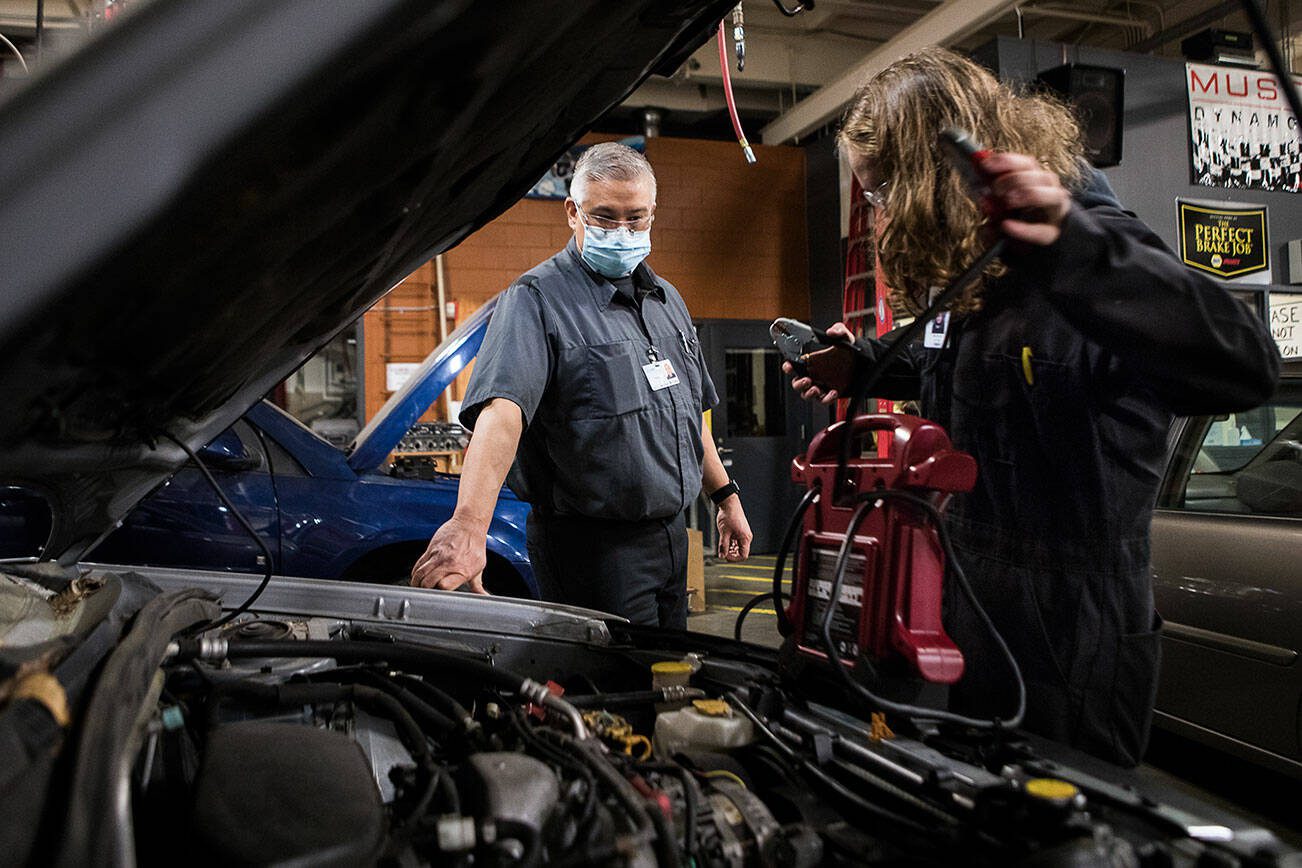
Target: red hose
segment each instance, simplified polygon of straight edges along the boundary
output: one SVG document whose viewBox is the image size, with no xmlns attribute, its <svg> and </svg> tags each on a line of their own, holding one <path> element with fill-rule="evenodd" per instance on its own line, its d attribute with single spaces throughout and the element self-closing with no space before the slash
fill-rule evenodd
<svg viewBox="0 0 1302 868">
<path fill-rule="evenodd" d="M 735 103 L 731 81 L 727 51 L 727 46 L 725 34 L 726 20 L 720 24 L 717 35 L 717 39 L 724 92 L 729 114 L 735 134 L 749 164 L 757 163 L 755 155 L 743 132 Z"/>
</svg>

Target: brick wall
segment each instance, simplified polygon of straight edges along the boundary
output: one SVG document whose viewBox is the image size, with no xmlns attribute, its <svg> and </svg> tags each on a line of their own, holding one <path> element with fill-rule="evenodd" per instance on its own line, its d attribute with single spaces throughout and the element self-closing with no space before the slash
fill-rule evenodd
<svg viewBox="0 0 1302 868">
<path fill-rule="evenodd" d="M 658 175 L 658 199 L 650 266 L 680 289 L 694 318 L 771 319 L 781 315 L 808 318 L 810 298 L 807 265 L 804 152 L 798 148 L 756 146 L 758 164 L 747 167 L 736 143 L 658 138 L 647 142 L 647 154 Z M 444 255 L 447 298 L 457 301 L 461 320 L 523 272 L 564 246 L 571 236 L 561 201 L 523 200 Z M 367 418 L 374 414 L 388 397 L 384 376 L 386 362 L 420 361 L 434 347 L 437 330 L 434 266 L 428 262 L 364 316 L 364 341 Z M 466 373 L 453 388 L 454 399 L 464 394 Z M 442 416 L 437 406 L 429 417 Z"/>
</svg>

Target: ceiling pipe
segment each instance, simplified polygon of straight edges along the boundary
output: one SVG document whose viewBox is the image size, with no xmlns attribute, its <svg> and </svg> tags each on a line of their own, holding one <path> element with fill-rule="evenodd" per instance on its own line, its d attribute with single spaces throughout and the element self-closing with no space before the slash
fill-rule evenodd
<svg viewBox="0 0 1302 868">
<path fill-rule="evenodd" d="M 1137 53 L 1149 52 L 1174 40 L 1179 39 L 1213 24 L 1242 8 L 1239 0 L 1227 0 L 1205 11 L 1162 30 L 1150 37 L 1131 46 L 1126 50 Z"/>
<path fill-rule="evenodd" d="M 1127 28 L 1141 28 L 1147 37 L 1155 30 L 1150 22 L 1128 16 L 1121 16 L 1042 6 L 1019 6 L 1019 13 L 1028 16 L 1063 19 L 1110 25 Z"/>
<path fill-rule="evenodd" d="M 999 18 L 1017 6 L 1016 0 L 948 0 L 907 27 L 836 79 L 818 90 L 762 129 L 762 143 L 767 144 L 782 144 L 816 129 L 837 116 L 859 87 L 873 74 L 887 67 L 900 57 L 934 44 L 951 45 Z"/>
</svg>

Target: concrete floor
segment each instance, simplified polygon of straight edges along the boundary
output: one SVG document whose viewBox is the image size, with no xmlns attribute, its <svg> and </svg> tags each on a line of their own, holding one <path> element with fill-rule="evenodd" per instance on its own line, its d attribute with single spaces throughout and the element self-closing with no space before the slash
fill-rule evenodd
<svg viewBox="0 0 1302 868">
<path fill-rule="evenodd" d="M 743 564 L 732 564 L 707 559 L 705 572 L 707 612 L 690 615 L 688 629 L 695 631 L 732 638 L 737 615 L 748 600 L 759 593 L 771 590 L 772 577 L 776 556 L 753 556 Z M 766 601 L 753 609 L 744 623 L 742 638 L 746 641 L 769 647 L 777 647 L 781 642 L 772 605 Z"/>
<path fill-rule="evenodd" d="M 1177 736 L 1155 731 L 1140 775 L 1146 779 L 1158 781 L 1237 814 L 1268 829 L 1295 848 L 1302 849 L 1302 811 L 1298 811 L 1302 782 L 1268 771 Z M 771 590 L 775 556 L 755 556 L 740 565 L 706 559 L 706 612 L 689 616 L 688 630 L 733 638 L 736 616 L 753 595 Z M 772 605 L 767 600 L 753 608 L 743 626 L 743 640 L 768 647 L 777 647 L 781 642 Z M 784 581 L 784 589 L 789 590 L 789 581 Z"/>
</svg>

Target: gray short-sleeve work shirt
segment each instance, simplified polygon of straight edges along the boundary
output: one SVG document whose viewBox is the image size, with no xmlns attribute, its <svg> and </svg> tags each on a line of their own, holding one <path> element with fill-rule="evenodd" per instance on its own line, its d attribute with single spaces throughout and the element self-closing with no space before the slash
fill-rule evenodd
<svg viewBox="0 0 1302 868">
<path fill-rule="evenodd" d="M 619 287 L 587 268 L 572 238 L 567 247 L 517 280 L 500 298 L 478 356 L 460 416 L 461 423 L 472 430 L 482 408 L 495 397 L 509 399 L 520 407 L 526 424 L 508 481 L 512 489 L 544 515 L 577 515 L 625 520 L 664 518 L 685 510 L 701 488 L 702 413 L 717 404 L 717 394 L 707 372 L 687 307 L 677 290 L 643 263 L 634 273 L 634 283 L 647 292 L 640 305 L 632 287 Z M 642 367 L 657 359 L 670 361 L 679 382 L 666 388 L 654 389 Z"/>
</svg>

